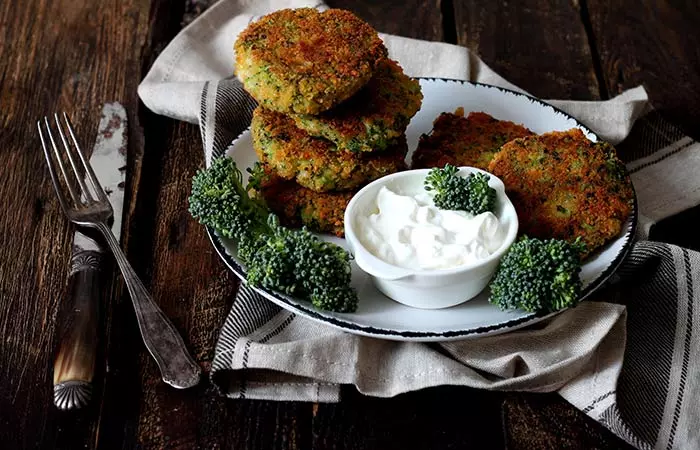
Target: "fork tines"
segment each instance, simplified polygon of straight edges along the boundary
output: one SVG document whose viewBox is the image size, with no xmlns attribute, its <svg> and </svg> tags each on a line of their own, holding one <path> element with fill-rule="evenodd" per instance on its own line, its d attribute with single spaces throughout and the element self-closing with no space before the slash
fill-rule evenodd
<svg viewBox="0 0 700 450">
<path fill-rule="evenodd" d="M 63 153 L 59 149 L 49 119 L 45 117 L 37 122 L 38 131 L 54 187 L 57 193 L 62 208 L 67 214 L 69 209 L 82 206 L 86 206 L 98 202 L 109 202 L 89 163 L 81 150 L 68 115 L 63 112 L 63 123 L 59 118 L 58 114 L 54 114 L 55 127 L 62 143 Z M 61 184 L 54 164 L 58 164 L 63 181 L 66 186 L 73 204 L 68 206 Z M 65 126 L 71 139 L 66 139 Z M 69 163 L 68 171 L 65 162 L 66 156 Z M 90 181 L 91 190 L 86 182 L 86 177 Z M 50 150 L 50 146 L 53 150 L 53 158 Z M 45 133 L 48 137 L 48 142 L 45 137 Z"/>
</svg>

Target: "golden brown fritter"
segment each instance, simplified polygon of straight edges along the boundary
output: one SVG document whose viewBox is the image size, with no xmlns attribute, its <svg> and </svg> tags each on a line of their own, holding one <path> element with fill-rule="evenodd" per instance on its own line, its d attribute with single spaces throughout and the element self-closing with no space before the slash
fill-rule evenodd
<svg viewBox="0 0 700 450">
<path fill-rule="evenodd" d="M 349 11 L 332 9 L 321 12 L 310 8 L 276 10 L 249 25 L 239 36 L 234 45 L 236 56 L 236 74 L 252 97 L 267 108 L 284 113 L 315 114 L 327 110 L 353 95 L 369 81 L 379 62 L 387 56 L 387 50 L 374 29 Z"/>
<path fill-rule="evenodd" d="M 631 212 L 634 194 L 632 185 L 624 165 L 617 157 L 614 147 L 607 143 L 589 141 L 579 128 L 562 132 L 553 132 L 516 139 L 502 146 L 489 165 L 488 171 L 501 178 L 518 214 L 521 233 L 531 237 L 564 239 L 571 241 L 580 236 L 587 247 L 584 258 L 619 234 L 622 226 Z"/>
<path fill-rule="evenodd" d="M 282 178 L 295 181 L 302 186 L 318 192 L 325 192 L 333 190 L 353 190 L 383 176 L 406 169 L 405 159 L 407 152 L 407 143 L 403 134 L 397 144 L 382 152 L 362 153 L 353 153 L 337 150 L 333 143 L 325 139 L 312 137 L 295 126 L 294 121 L 287 116 L 259 107 L 254 111 L 251 127 L 253 146 L 260 161 L 270 166 Z"/>
<path fill-rule="evenodd" d="M 273 171 L 268 167 L 263 166 L 263 174 L 259 179 L 260 185 L 254 195 L 260 195 L 265 201 L 270 210 L 277 215 L 284 226 L 296 228 L 305 226 L 312 231 L 333 234 L 340 237 L 344 237 L 344 216 L 347 205 L 356 191 L 329 192 L 319 193 L 303 187 L 292 181 L 285 180 L 275 175 Z"/>
<path fill-rule="evenodd" d="M 318 115 L 292 115 L 297 126 L 312 135 L 325 138 L 334 142 L 339 149 L 353 152 L 364 151 L 381 151 L 393 144 L 405 131 L 411 119 L 421 107 L 423 95 L 418 81 L 405 75 L 398 63 L 386 58 L 379 65 L 369 83 L 350 99 L 331 109 Z"/>
<path fill-rule="evenodd" d="M 439 115 L 433 124 L 432 133 L 421 135 L 417 148 L 412 157 L 412 168 L 421 168 L 444 167 L 446 163 L 456 166 L 469 166 L 486 170 L 494 154 L 507 142 L 513 139 L 534 134 L 529 129 L 509 121 L 502 121 L 482 112 L 472 112 L 465 118 L 460 107 L 454 114 L 446 112 Z"/>
</svg>

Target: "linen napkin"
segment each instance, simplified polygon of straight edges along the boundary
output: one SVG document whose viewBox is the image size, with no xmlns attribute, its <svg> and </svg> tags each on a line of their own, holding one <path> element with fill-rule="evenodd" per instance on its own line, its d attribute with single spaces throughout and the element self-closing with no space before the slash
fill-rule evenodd
<svg viewBox="0 0 700 450">
<path fill-rule="evenodd" d="M 700 362 L 693 357 L 700 349 L 700 335 L 697 324 L 700 254 L 685 249 L 645 240 L 654 222 L 700 203 L 700 180 L 695 175 L 700 167 L 700 145 L 663 120 L 648 104 L 646 92 L 640 86 L 605 102 L 546 100 L 571 114 L 618 148 L 630 171 L 637 192 L 640 214 L 639 239 L 611 285 L 595 294 L 592 299 L 539 325 L 498 336 L 432 345 L 381 340 L 347 334 L 278 308 L 242 283 L 217 342 L 211 377 L 228 397 L 327 402 L 340 401 L 340 385 L 353 385 L 363 394 L 385 397 L 437 385 L 462 385 L 486 389 L 543 392 L 556 391 L 575 406 L 638 448 L 700 448 L 700 437 L 693 426 L 700 420 L 700 384 L 697 378 Z M 303 0 L 269 1 L 221 0 L 183 30 L 163 51 L 138 88 L 143 103 L 156 113 L 200 124 L 206 165 L 248 126 L 255 104 L 231 75 L 234 66 L 233 43 L 238 33 L 259 16 L 280 8 L 325 5 Z M 439 77 L 477 81 L 523 91 L 499 76 L 465 47 L 380 34 L 391 54 L 410 76 Z"/>
</svg>

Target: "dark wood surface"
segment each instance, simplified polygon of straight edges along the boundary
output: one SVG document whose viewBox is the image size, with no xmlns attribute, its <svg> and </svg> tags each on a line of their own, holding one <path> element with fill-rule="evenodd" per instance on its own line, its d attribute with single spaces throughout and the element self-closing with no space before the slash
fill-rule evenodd
<svg viewBox="0 0 700 450">
<path fill-rule="evenodd" d="M 136 87 L 158 54 L 182 26 L 207 7 L 208 0 L 76 0 L 0 2 L 0 122 L 0 196 L 3 208 L 0 225 L 0 448 L 357 448 L 626 448 L 620 440 L 555 395 L 504 394 L 449 387 L 430 389 L 389 399 L 368 398 L 346 388 L 343 403 L 330 405 L 222 399 L 206 380 L 197 388 L 179 392 L 163 384 L 141 341 L 129 298 L 117 273 L 111 269 L 105 292 L 103 353 L 106 363 L 99 367 L 95 400 L 89 409 L 76 413 L 58 413 L 51 404 L 51 364 L 57 337 L 55 319 L 65 287 L 72 229 L 64 218 L 52 190 L 33 124 L 39 117 L 57 110 L 69 110 L 81 136 L 94 135 L 102 102 L 117 100 L 126 105 L 130 119 L 128 180 L 123 245 L 136 270 L 166 313 L 171 317 L 204 369 L 209 369 L 216 337 L 237 287 L 237 280 L 218 260 L 202 228 L 190 218 L 185 206 L 191 177 L 203 164 L 198 127 L 155 115 L 138 102 Z M 383 32 L 465 45 L 511 81 L 543 98 L 605 99 L 635 85 L 645 84 L 656 107 L 696 138 L 700 137 L 700 34 L 696 30 L 700 12 L 692 2 L 640 1 L 636 2 L 531 0 L 525 1 L 330 1 L 330 5 L 353 10 Z M 700 216 L 696 208 L 660 223 L 651 237 L 700 249 L 700 239 L 692 228 Z"/>
</svg>

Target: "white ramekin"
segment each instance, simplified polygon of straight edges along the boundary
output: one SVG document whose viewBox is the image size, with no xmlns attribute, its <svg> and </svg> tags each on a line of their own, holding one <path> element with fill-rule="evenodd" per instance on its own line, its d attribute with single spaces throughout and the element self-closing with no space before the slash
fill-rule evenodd
<svg viewBox="0 0 700 450">
<path fill-rule="evenodd" d="M 408 269 L 390 264 L 376 257 L 365 248 L 358 236 L 357 218 L 377 212 L 376 198 L 380 187 L 386 186 L 398 194 L 413 195 L 424 190 L 424 180 L 430 169 L 418 169 L 399 172 L 381 178 L 370 183 L 353 196 L 345 211 L 344 220 L 345 238 L 358 266 L 371 276 L 377 288 L 390 298 L 408 306 L 425 309 L 435 309 L 451 307 L 465 302 L 475 297 L 486 287 L 493 276 L 502 256 L 515 240 L 518 232 L 518 221 L 516 211 L 506 194 L 503 182 L 497 177 L 480 169 L 469 167 L 460 167 L 459 175 L 464 176 L 476 172 L 486 173 L 490 177 L 489 185 L 496 190 L 497 198 L 494 213 L 504 228 L 505 236 L 502 245 L 488 258 L 479 262 L 450 269 L 420 270 Z"/>
</svg>

